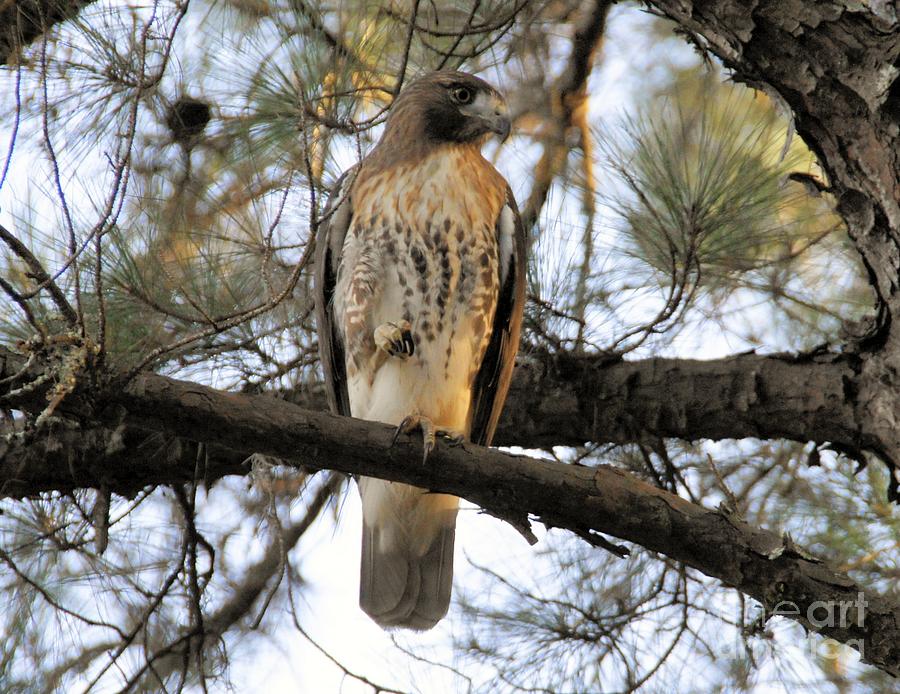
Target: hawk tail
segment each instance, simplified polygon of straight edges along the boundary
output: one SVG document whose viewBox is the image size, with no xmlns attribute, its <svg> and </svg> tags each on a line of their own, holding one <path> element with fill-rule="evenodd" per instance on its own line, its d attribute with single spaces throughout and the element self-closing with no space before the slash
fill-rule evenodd
<svg viewBox="0 0 900 694">
<path fill-rule="evenodd" d="M 363 529 L 360 580 L 360 607 L 383 628 L 400 627 L 421 630 L 430 629 L 447 614 L 451 596 L 457 498 L 442 494 L 431 494 L 419 488 L 364 477 L 360 482 L 360 491 L 363 498 Z M 412 508 L 398 515 L 398 508 L 409 504 L 411 499 Z"/>
</svg>

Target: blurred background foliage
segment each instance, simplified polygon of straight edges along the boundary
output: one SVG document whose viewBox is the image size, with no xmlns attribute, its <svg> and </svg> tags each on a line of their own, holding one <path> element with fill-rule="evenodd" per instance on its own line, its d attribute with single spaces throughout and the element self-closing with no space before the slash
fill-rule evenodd
<svg viewBox="0 0 900 694">
<path fill-rule="evenodd" d="M 506 92 L 516 124 L 511 141 L 487 150 L 534 221 L 524 353 L 546 351 L 711 357 L 747 350 L 801 350 L 841 341 L 844 328 L 870 310 L 873 297 L 813 158 L 770 97 L 731 82 L 719 64 L 692 51 L 667 23 L 630 4 L 466 0 L 458 3 L 194 0 L 137 4 L 107 0 L 87 4 L 79 16 L 25 49 L 18 64 L 0 71 L 3 159 L 0 220 L 47 271 L 76 316 L 74 322 L 20 251 L 3 246 L 0 337 L 4 344 L 83 332 L 117 371 L 149 368 L 221 387 L 301 399 L 317 392 L 319 377 L 310 292 L 310 242 L 333 181 L 374 144 L 395 93 L 419 71 L 447 67 L 477 72 Z M 470 508 L 459 521 L 469 568 L 460 570 L 452 615 L 434 634 L 385 636 L 355 611 L 355 503 L 341 478 L 291 474 L 256 459 L 251 477 L 206 488 L 148 489 L 132 499 L 108 498 L 101 490 L 0 504 L 0 688 L 4 691 L 257 691 L 295 681 L 304 692 L 342 686 L 342 691 L 888 691 L 889 682 L 846 649 L 828 650 L 794 624 L 762 621 L 740 595 L 677 563 L 637 548 L 623 561 L 551 530 L 535 551 Z M 839 454 L 794 443 L 755 441 L 696 444 L 658 440 L 644 445 L 543 451 L 566 462 L 615 464 L 708 507 L 732 499 L 749 523 L 785 530 L 868 585 L 897 596 L 900 520 L 884 499 L 876 465 L 857 475 Z M 155 456 L 181 456 L 187 443 L 155 437 L 141 444 Z M 590 46 L 572 40 L 590 16 L 606 22 Z M 575 89 L 564 90 L 579 57 L 589 68 Z M 107 539 L 95 519 L 109 515 Z"/>
</svg>

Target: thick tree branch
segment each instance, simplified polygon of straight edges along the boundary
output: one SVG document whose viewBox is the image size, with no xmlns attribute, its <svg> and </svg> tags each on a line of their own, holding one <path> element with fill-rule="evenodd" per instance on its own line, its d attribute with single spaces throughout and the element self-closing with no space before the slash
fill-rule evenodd
<svg viewBox="0 0 900 694">
<path fill-rule="evenodd" d="M 787 614 L 817 632 L 860 649 L 865 660 L 892 674 L 900 676 L 900 608 L 797 550 L 788 540 L 768 531 L 755 529 L 724 512 L 702 508 L 610 467 L 589 468 L 542 461 L 469 445 L 454 448 L 441 443 L 426 465 L 421 464 L 421 441 L 404 436 L 392 447 L 393 427 L 306 410 L 271 397 L 227 394 L 201 385 L 145 373 L 117 393 L 114 399 L 126 414 L 124 419 L 175 436 L 211 442 L 237 452 L 266 454 L 297 465 L 384 478 L 460 495 L 498 516 L 522 526 L 528 516 L 588 539 L 595 533 L 607 533 L 679 560 L 762 602 L 769 611 L 787 612 L 785 604 L 797 606 L 797 614 Z M 117 491 L 183 479 L 191 473 L 162 459 L 155 464 L 139 461 L 124 469 L 72 467 L 59 455 L 45 463 L 58 468 L 58 480 L 69 475 L 73 484 L 89 484 L 94 475 L 102 475 L 109 489 Z M 226 474 L 244 474 L 247 466 L 212 459 L 204 474 L 214 479 Z M 822 620 L 816 610 L 819 605 L 843 610 L 844 620 Z M 27 484 L 34 471 L 21 469 L 17 483 L 3 467 L 3 484 Z"/>
<path fill-rule="evenodd" d="M 704 439 L 777 438 L 835 444 L 839 449 L 854 453 L 879 450 L 883 442 L 859 423 L 856 394 L 857 359 L 826 353 L 816 356 L 747 354 L 715 360 L 658 358 L 610 363 L 605 357 L 542 353 L 520 358 L 494 441 L 495 445 L 546 448 L 559 445 L 579 446 L 590 442 L 620 444 L 667 437 L 694 441 Z M 289 392 L 286 399 L 307 409 L 327 410 L 324 394 L 313 391 Z"/>
<path fill-rule="evenodd" d="M 688 440 L 711 439 L 770 438 L 827 443 L 859 459 L 862 450 L 876 452 L 892 465 L 894 452 L 900 449 L 900 433 L 872 405 L 878 402 L 862 387 L 859 361 L 850 356 L 825 353 L 813 356 L 747 354 L 718 360 L 653 359 L 610 363 L 602 357 L 536 354 L 521 358 L 494 443 L 532 448 L 591 443 L 629 443 L 670 437 Z M 192 471 L 193 444 L 147 436 L 154 422 L 132 418 L 117 428 L 91 427 L 84 431 L 57 431 L 51 436 L 9 438 L 0 451 L 0 495 L 27 495 L 44 490 L 93 485 L 111 470 L 167 467 L 175 475 L 179 469 Z M 0 349 L 0 403 L 37 413 L 45 407 L 50 381 L 41 388 L 21 388 L 48 369 L 39 359 L 24 374 L 25 357 Z M 187 439 L 208 441 L 210 457 L 222 460 L 228 475 L 239 469 L 243 456 L 198 432 Z M 323 396 L 306 392 L 292 395 L 290 400 L 308 409 L 326 410 Z M 91 408 L 72 396 L 59 407 L 84 419 Z M 64 450 L 74 460 L 60 466 L 58 452 Z M 135 489 L 151 483 L 133 475 Z M 896 498 L 898 484 L 894 478 L 889 491 Z M 85 469 L 74 458 L 92 463 Z"/>
<path fill-rule="evenodd" d="M 900 457 L 898 379 L 900 372 L 900 320 L 900 286 L 897 261 L 900 252 L 900 26 L 897 10 L 889 3 L 853 3 L 844 1 L 760 0 L 750 3 L 737 0 L 649 0 L 647 4 L 674 20 L 701 48 L 715 52 L 734 73 L 735 78 L 765 90 L 791 107 L 798 132 L 816 154 L 828 177 L 829 189 L 837 201 L 837 208 L 867 269 L 879 302 L 874 321 L 851 340 L 846 350 L 860 354 L 858 374 L 845 385 L 854 400 L 861 445 L 870 445 L 891 466 L 890 498 L 900 501 L 900 483 L 896 475 Z"/>
<path fill-rule="evenodd" d="M 793 355 L 763 356 L 751 353 L 717 360 L 702 360 L 658 358 L 607 363 L 602 356 L 538 355 L 520 360 L 502 424 L 501 445 L 546 446 L 583 444 L 588 441 L 622 443 L 640 441 L 649 436 L 693 440 L 755 437 L 826 441 L 857 447 L 871 443 L 861 440 L 851 395 L 855 374 L 851 360 L 832 354 L 804 358 Z"/>
</svg>

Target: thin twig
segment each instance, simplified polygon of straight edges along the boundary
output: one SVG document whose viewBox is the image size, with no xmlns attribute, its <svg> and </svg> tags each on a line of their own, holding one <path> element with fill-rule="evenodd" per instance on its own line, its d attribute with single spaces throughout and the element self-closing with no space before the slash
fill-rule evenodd
<svg viewBox="0 0 900 694">
<path fill-rule="evenodd" d="M 62 605 L 42 586 L 22 571 L 8 553 L 0 548 L 0 558 L 21 580 L 32 588 L 52 607 L 56 610 L 72 617 L 88 625 L 110 629 L 114 631 L 124 638 L 125 634 L 120 628 L 113 624 L 95 620 L 84 616 Z"/>
<path fill-rule="evenodd" d="M 16 68 L 15 99 L 16 105 L 12 131 L 10 137 L 9 147 L 2 172 L 0 175 L 0 191 L 2 189 L 7 177 L 14 151 L 21 117 L 21 86 L 22 64 L 18 63 Z"/>
<path fill-rule="evenodd" d="M 39 287 L 47 289 L 58 309 L 71 327 L 75 327 L 78 323 L 78 315 L 56 283 L 48 274 L 41 263 L 24 244 L 0 223 L 0 240 L 4 241 L 17 256 L 26 263 L 32 277 L 39 283 Z M 32 292 L 19 294 L 24 301 L 36 294 L 38 290 Z"/>
<path fill-rule="evenodd" d="M 47 35 L 44 34 L 41 44 L 41 76 L 42 110 L 42 131 L 44 143 L 53 171 L 53 181 L 62 211 L 69 239 L 69 256 L 74 260 L 77 256 L 77 240 L 73 223 L 66 196 L 62 187 L 59 163 L 53 145 L 49 129 L 49 107 L 47 61 Z M 76 324 L 84 335 L 84 320 L 80 289 L 80 274 L 76 264 L 73 274 L 75 297 Z"/>
<path fill-rule="evenodd" d="M 401 64 L 398 70 L 396 83 L 393 90 L 393 96 L 395 100 L 402 88 L 404 82 L 413 38 L 415 30 L 420 0 L 414 0 L 411 10 L 405 42 L 405 46 L 401 56 Z"/>
</svg>

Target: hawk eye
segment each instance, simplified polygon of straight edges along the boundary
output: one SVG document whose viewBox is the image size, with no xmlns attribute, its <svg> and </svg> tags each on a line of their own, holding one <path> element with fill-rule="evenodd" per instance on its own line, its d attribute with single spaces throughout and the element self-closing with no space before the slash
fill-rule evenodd
<svg viewBox="0 0 900 694">
<path fill-rule="evenodd" d="M 459 104 L 466 105 L 471 103 L 474 98 L 474 93 L 470 88 L 463 86 L 457 86 L 452 88 L 451 93 L 453 100 Z"/>
</svg>

